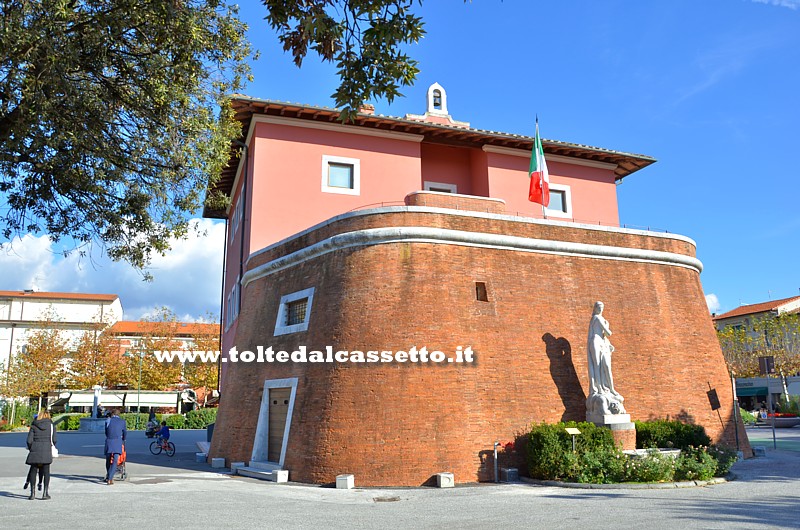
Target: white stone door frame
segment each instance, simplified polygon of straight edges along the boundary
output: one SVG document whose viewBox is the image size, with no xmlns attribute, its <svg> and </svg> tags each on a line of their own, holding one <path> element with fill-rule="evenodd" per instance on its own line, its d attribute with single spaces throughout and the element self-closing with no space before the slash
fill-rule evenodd
<svg viewBox="0 0 800 530">
<path fill-rule="evenodd" d="M 259 412 L 258 420 L 251 458 L 251 462 L 269 463 L 273 465 L 275 469 L 283 469 L 285 458 L 297 388 L 298 378 L 285 378 L 281 379 L 265 380 L 263 390 L 261 406 Z M 267 458 L 269 441 L 269 407 L 270 403 L 269 392 L 270 388 L 291 388 L 290 398 L 287 413 L 279 462 L 268 462 Z"/>
</svg>

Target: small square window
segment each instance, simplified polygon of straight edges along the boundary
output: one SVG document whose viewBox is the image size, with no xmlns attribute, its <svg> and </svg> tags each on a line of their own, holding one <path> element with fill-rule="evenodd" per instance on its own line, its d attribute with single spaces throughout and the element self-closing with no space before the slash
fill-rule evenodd
<svg viewBox="0 0 800 530">
<path fill-rule="evenodd" d="M 565 196 L 565 191 L 561 190 L 550 190 L 550 202 L 547 208 L 551 210 L 554 210 L 566 213 Z"/>
<path fill-rule="evenodd" d="M 306 312 L 308 304 L 308 298 L 303 298 L 298 300 L 286 303 L 286 321 L 285 325 L 290 326 L 305 323 Z"/>
<path fill-rule="evenodd" d="M 314 293 L 314 287 L 282 296 L 279 303 L 277 318 L 273 335 L 276 336 L 306 331 L 308 328 Z"/>
<path fill-rule="evenodd" d="M 352 164 L 329 163 L 328 168 L 328 186 L 333 187 L 352 189 L 353 187 L 353 174 L 354 168 Z"/>
<path fill-rule="evenodd" d="M 546 216 L 550 217 L 565 218 L 572 218 L 573 214 L 571 200 L 571 191 L 570 186 L 566 185 L 551 183 L 549 192 L 550 202 L 546 209 Z"/>
<path fill-rule="evenodd" d="M 360 159 L 323 155 L 322 160 L 322 170 L 321 191 L 328 193 L 355 195 L 360 195 Z"/>
</svg>

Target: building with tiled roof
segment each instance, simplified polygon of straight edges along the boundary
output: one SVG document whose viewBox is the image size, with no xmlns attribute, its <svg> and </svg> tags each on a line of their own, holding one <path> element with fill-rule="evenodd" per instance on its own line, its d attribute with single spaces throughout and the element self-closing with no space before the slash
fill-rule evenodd
<svg viewBox="0 0 800 530">
<path fill-rule="evenodd" d="M 746 329 L 749 329 L 754 319 L 772 316 L 778 316 L 783 314 L 800 312 L 800 295 L 787 298 L 753 304 L 745 304 L 725 313 L 713 316 L 713 320 L 718 330 L 720 330 L 726 327 L 736 327 L 741 326 Z"/>
<path fill-rule="evenodd" d="M 292 481 L 326 483 L 347 472 L 363 486 L 417 486 L 435 481 L 434 473 L 451 472 L 456 482 L 491 480 L 490 441 L 515 439 L 531 422 L 586 421 L 616 425 L 612 434 L 622 448 L 635 448 L 634 420 L 690 416 L 717 443 L 733 446 L 738 434 L 743 452 L 749 447 L 730 400 L 721 400 L 719 411 L 705 406 L 710 388 L 726 397 L 733 388 L 706 305 L 694 241 L 686 236 L 620 228 L 616 184 L 655 161 L 651 157 L 603 148 L 474 128 L 451 117 L 445 90 L 437 83 L 428 88 L 426 112 L 401 118 L 379 115 L 365 106 L 352 123 L 340 123 L 338 110 L 238 96 L 231 103 L 243 135 L 230 146 L 234 156 L 212 191 L 231 202 L 212 200 L 203 215 L 226 219 L 223 325 L 220 409 L 208 456 L 229 462 L 248 461 L 255 471 L 287 472 Z M 614 377 L 626 404 L 602 409 L 612 399 L 591 382 L 586 329 L 597 300 L 603 301 L 614 327 Z M 531 153 L 535 142 L 538 166 L 549 168 L 549 192 L 531 193 Z M 425 351 L 438 366 L 415 364 L 413 355 Z M 475 351 L 477 362 L 464 365 L 459 354 Z M 525 465 L 519 452 L 507 467 Z M 550 200 L 548 205 L 529 201 L 529 196 Z"/>
<path fill-rule="evenodd" d="M 10 358 L 24 349 L 29 331 L 42 326 L 42 322 L 50 318 L 50 325 L 64 331 L 68 340 L 76 342 L 87 332 L 96 332 L 109 323 L 113 323 L 122 318 L 123 310 L 119 297 L 114 294 L 43 292 L 31 290 L 13 291 L 0 291 L 0 364 L 7 365 Z"/>
</svg>

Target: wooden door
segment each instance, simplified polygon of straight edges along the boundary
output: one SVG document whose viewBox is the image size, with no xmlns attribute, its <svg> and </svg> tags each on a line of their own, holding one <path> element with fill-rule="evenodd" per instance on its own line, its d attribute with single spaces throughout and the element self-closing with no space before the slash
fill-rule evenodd
<svg viewBox="0 0 800 530">
<path fill-rule="evenodd" d="M 280 459 L 289 404 L 291 388 L 270 388 L 269 393 L 268 433 L 268 461 L 273 462 L 280 462 Z"/>
</svg>

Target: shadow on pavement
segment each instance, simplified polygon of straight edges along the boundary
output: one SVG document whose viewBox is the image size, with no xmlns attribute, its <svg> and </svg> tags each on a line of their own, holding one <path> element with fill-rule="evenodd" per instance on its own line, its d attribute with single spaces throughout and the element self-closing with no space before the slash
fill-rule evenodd
<svg viewBox="0 0 800 530">
<path fill-rule="evenodd" d="M 22 499 L 27 499 L 29 498 L 29 494 L 18 494 L 4 491 L 0 491 L 0 497 Z"/>
</svg>

